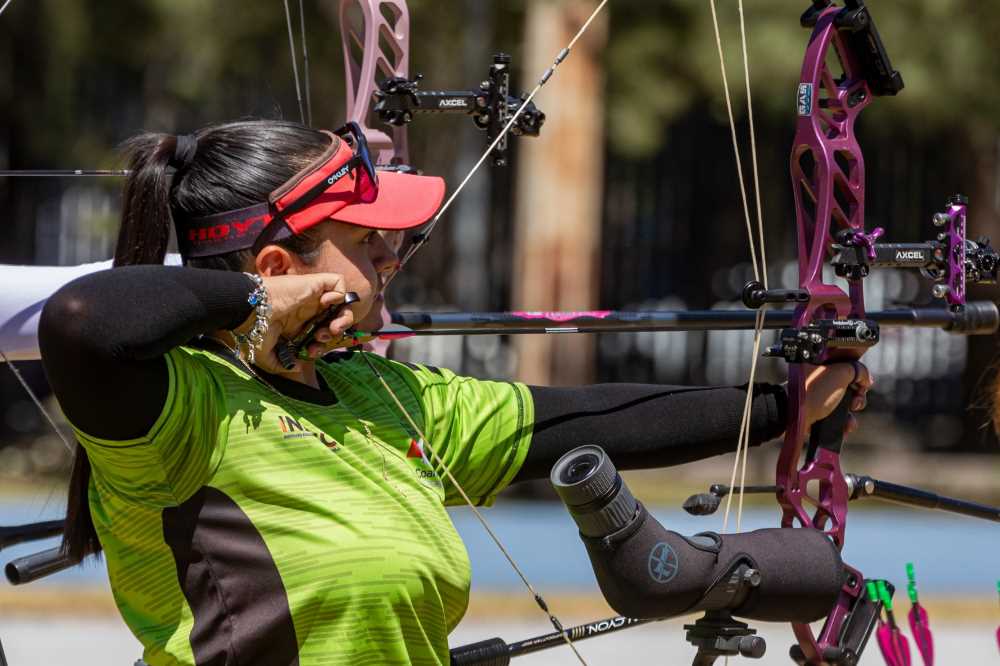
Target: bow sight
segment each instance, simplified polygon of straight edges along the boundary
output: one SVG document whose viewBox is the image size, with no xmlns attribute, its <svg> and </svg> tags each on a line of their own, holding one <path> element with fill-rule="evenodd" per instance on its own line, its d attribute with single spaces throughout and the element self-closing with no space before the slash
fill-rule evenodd
<svg viewBox="0 0 1000 666">
<path fill-rule="evenodd" d="M 448 90 L 434 91 L 419 90 L 420 74 L 412 79 L 395 77 L 384 80 L 374 94 L 374 110 L 382 121 L 401 128 L 411 122 L 417 113 L 459 113 L 471 116 L 477 128 L 486 131 L 489 143 L 500 136 L 505 126 L 524 104 L 524 98 L 509 95 L 511 55 L 500 53 L 495 55 L 486 79 L 480 83 L 477 90 L 452 91 Z M 528 102 L 509 132 L 519 136 L 538 137 L 546 115 L 538 110 L 533 103 Z M 504 134 L 491 154 L 495 166 L 506 166 L 507 138 Z"/>
<path fill-rule="evenodd" d="M 1000 256 L 990 245 L 990 239 L 983 236 L 974 242 L 966 237 L 966 226 L 968 198 L 962 195 L 954 195 L 948 199 L 945 211 L 937 213 L 932 217 L 933 224 L 941 229 L 935 240 L 918 243 L 874 243 L 869 241 L 874 237 L 881 236 L 881 228 L 867 235 L 846 231 L 841 232 L 830 249 L 834 256 L 831 262 L 838 276 L 850 279 L 859 279 L 867 276 L 872 267 L 905 268 L 919 269 L 924 276 L 935 282 L 932 293 L 935 298 L 945 298 L 951 306 L 962 307 L 967 284 L 988 285 L 997 283 Z"/>
<path fill-rule="evenodd" d="M 945 211 L 937 213 L 932 218 L 933 224 L 942 229 L 935 239 L 921 243 L 879 243 L 875 241 L 885 233 L 881 227 L 867 233 L 853 229 L 843 229 L 836 234 L 836 241 L 830 244 L 831 264 L 837 276 L 853 281 L 859 281 L 869 275 L 872 268 L 919 269 L 923 276 L 934 282 L 931 292 L 934 298 L 944 299 L 953 313 L 964 314 L 966 307 L 966 285 L 992 285 L 997 283 L 1000 257 L 986 236 L 972 242 L 966 236 L 968 198 L 957 193 L 948 199 Z M 791 363 L 814 362 L 829 349 L 851 347 L 873 347 L 879 340 L 879 324 L 869 319 L 846 318 L 842 319 L 817 319 L 802 327 L 784 329 L 779 336 L 779 343 L 766 351 L 766 356 L 783 357 Z M 742 301 L 748 308 L 758 309 L 768 304 L 808 303 L 810 299 L 806 289 L 767 289 L 759 281 L 751 281 L 743 288 Z"/>
</svg>

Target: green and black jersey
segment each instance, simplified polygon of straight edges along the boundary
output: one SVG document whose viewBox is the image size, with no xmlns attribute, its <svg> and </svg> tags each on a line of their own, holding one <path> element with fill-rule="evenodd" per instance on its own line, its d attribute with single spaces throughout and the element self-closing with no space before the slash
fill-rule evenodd
<svg viewBox="0 0 1000 666">
<path fill-rule="evenodd" d="M 168 353 L 169 389 L 163 412 L 145 437 L 128 441 L 108 441 L 77 432 L 93 466 L 89 505 L 105 552 L 114 595 L 124 620 L 145 647 L 145 660 L 152 666 L 175 664 L 447 664 L 447 636 L 465 613 L 471 581 L 468 555 L 444 508 L 461 500 L 358 353 L 317 367 L 338 400 L 333 406 L 321 406 L 279 394 L 220 357 L 199 349 L 180 347 Z M 517 473 L 527 453 L 533 424 L 532 400 L 524 385 L 473 380 L 442 370 L 405 365 L 369 355 L 456 479 L 476 503 L 489 504 Z"/>
</svg>

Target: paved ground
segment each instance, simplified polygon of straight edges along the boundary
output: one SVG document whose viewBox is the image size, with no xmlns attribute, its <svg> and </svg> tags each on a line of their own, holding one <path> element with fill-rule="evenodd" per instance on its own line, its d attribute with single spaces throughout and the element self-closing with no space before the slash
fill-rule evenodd
<svg viewBox="0 0 1000 666">
<path fill-rule="evenodd" d="M 6 620 L 0 617 L 0 633 L 10 666 L 130 666 L 140 653 L 138 645 L 118 621 L 111 619 L 76 621 L 61 619 L 47 623 L 29 619 Z M 680 665 L 689 664 L 694 652 L 684 641 L 680 621 L 643 626 L 578 644 L 589 664 L 621 666 L 625 664 Z M 1000 664 L 1000 658 L 993 637 L 994 625 L 947 624 L 936 628 L 937 664 L 943 666 Z M 480 620 L 465 622 L 453 635 L 453 645 L 498 636 L 514 640 L 546 632 L 544 623 L 507 620 L 494 624 Z M 779 626 L 763 625 L 760 630 L 769 643 L 768 653 L 760 661 L 732 660 L 733 664 L 788 666 L 787 647 L 791 641 L 790 632 Z M 559 648 L 514 661 L 517 666 L 570 666 L 577 663 L 567 649 Z M 884 663 L 876 648 L 872 644 L 861 663 L 873 666 Z"/>
</svg>

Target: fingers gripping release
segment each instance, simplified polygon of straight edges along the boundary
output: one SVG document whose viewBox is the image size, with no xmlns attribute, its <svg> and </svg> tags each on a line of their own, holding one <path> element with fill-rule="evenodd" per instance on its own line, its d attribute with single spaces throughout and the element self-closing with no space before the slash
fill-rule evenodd
<svg viewBox="0 0 1000 666">
<path fill-rule="evenodd" d="M 291 370 L 295 368 L 297 358 L 301 358 L 303 354 L 307 352 L 309 345 L 315 341 L 317 332 L 326 327 L 342 313 L 344 309 L 360 300 L 358 294 L 354 292 L 347 292 L 342 303 L 321 313 L 304 325 L 300 331 L 290 340 L 283 338 L 276 343 L 274 350 L 279 361 L 285 370 Z"/>
</svg>

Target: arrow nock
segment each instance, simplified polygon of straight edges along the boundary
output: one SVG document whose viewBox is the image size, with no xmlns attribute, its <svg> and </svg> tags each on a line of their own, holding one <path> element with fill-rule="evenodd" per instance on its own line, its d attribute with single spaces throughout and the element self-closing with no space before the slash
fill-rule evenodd
<svg viewBox="0 0 1000 666">
<path fill-rule="evenodd" d="M 906 571 L 908 579 L 908 583 L 907 587 L 908 593 L 911 603 L 915 605 L 919 603 L 918 600 L 917 586 L 915 576 L 915 570 L 912 562 L 908 562 L 906 565 Z"/>
<path fill-rule="evenodd" d="M 870 601 L 878 603 L 879 599 L 879 596 L 875 580 L 866 580 L 866 585 Z M 998 582 L 998 589 L 1000 589 L 1000 582 Z"/>
<path fill-rule="evenodd" d="M 876 583 L 878 599 L 881 600 L 888 613 L 893 611 L 892 598 L 886 585 L 885 581 L 879 579 Z"/>
</svg>

